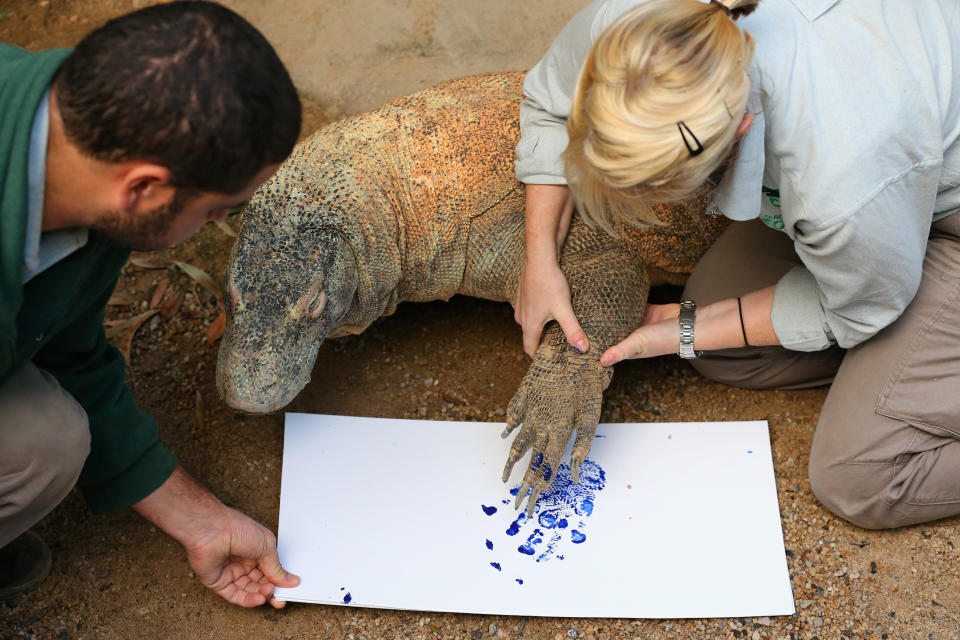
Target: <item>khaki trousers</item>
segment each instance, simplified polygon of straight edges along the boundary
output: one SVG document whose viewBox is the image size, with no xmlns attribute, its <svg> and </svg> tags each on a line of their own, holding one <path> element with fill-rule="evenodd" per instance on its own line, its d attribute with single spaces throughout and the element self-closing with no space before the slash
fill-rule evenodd
<svg viewBox="0 0 960 640">
<path fill-rule="evenodd" d="M 65 498 L 76 482 L 90 449 L 90 435 L 87 415 L 75 399 L 62 389 L 53 376 L 31 364 L 26 365 L 0 387 L 0 549 L 41 519 Z"/>
<path fill-rule="evenodd" d="M 933 225 L 926 253 L 920 290 L 903 315 L 894 323 L 863 344 L 846 351 L 836 348 L 810 353 L 790 351 L 780 347 L 747 348 L 710 352 L 691 363 L 705 377 L 737 386 L 762 389 L 807 387 L 832 383 L 814 435 L 809 465 L 809 478 L 813 492 L 827 508 L 858 526 L 874 529 L 898 527 L 960 514 L 960 215 L 952 215 Z M 786 234 L 767 228 L 760 220 L 732 224 L 698 264 L 683 294 L 701 305 L 774 284 L 789 269 L 800 263 Z"/>
</svg>

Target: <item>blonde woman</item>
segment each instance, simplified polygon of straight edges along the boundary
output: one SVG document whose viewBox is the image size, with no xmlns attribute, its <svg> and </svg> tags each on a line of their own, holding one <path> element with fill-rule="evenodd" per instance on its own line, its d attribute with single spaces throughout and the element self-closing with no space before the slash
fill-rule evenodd
<svg viewBox="0 0 960 640">
<path fill-rule="evenodd" d="M 590 349 L 573 312 L 557 258 L 575 204 L 584 218 L 611 231 L 621 224 L 650 221 L 647 203 L 691 196 L 715 171 L 723 176 L 712 195 L 712 209 L 735 220 L 694 271 L 684 291 L 684 304 L 650 305 L 642 327 L 602 354 L 601 363 L 678 353 L 708 378 L 750 388 L 800 388 L 833 382 L 815 433 L 809 468 L 811 487 L 826 507 L 863 528 L 891 528 L 960 514 L 960 221 L 960 154 L 960 4 L 953 0 L 712 0 L 597 0 L 575 17 L 525 79 L 516 167 L 518 178 L 527 185 L 527 259 L 515 305 L 527 353 L 533 352 L 546 321 L 557 320 L 573 348 Z"/>
</svg>

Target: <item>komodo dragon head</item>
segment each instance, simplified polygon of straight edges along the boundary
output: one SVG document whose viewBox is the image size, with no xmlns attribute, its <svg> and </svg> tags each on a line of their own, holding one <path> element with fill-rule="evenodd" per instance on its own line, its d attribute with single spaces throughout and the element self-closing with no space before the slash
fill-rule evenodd
<svg viewBox="0 0 960 640">
<path fill-rule="evenodd" d="M 276 206 L 270 201 L 283 191 L 281 176 L 258 192 L 246 209 L 247 220 L 234 247 L 229 264 L 226 284 L 228 321 L 217 364 L 217 382 L 221 395 L 231 407 L 253 413 L 273 412 L 288 404 L 307 383 L 320 345 L 326 337 L 337 330 L 350 310 L 357 290 L 357 274 L 355 258 L 344 236 L 335 227 L 324 225 L 322 216 L 309 214 L 310 205 L 292 191 L 284 196 L 295 200 Z M 299 207 L 309 215 L 286 215 Z M 258 221 L 266 215 L 273 218 L 268 225 Z"/>
</svg>

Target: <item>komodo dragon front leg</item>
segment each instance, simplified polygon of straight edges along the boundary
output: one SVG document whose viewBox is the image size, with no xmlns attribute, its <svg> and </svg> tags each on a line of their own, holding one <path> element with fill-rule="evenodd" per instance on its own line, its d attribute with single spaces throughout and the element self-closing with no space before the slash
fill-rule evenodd
<svg viewBox="0 0 960 640">
<path fill-rule="evenodd" d="M 613 368 L 600 365 L 600 357 L 604 350 L 620 341 L 639 325 L 645 308 L 650 281 L 646 268 L 624 244 L 586 226 L 579 219 L 575 219 L 561 255 L 561 266 L 570 286 L 573 308 L 589 340 L 590 349 L 582 354 L 570 347 L 557 322 L 549 323 L 532 363 L 508 407 L 505 438 L 520 425 L 503 472 L 503 482 L 507 481 L 515 463 L 530 449 L 531 458 L 515 503 L 518 509 L 530 488 L 527 512 L 532 516 L 539 494 L 548 488 L 572 433 L 576 432 L 570 463 L 572 480 L 579 483 L 580 464 L 589 452 L 600 417 L 603 393 L 612 379 Z"/>
<path fill-rule="evenodd" d="M 528 511 L 532 516 L 539 494 L 548 487 L 574 430 L 576 435 L 570 466 L 574 482 L 579 481 L 579 465 L 589 452 L 600 415 L 603 393 L 612 378 L 613 370 L 598 363 L 602 351 L 621 340 L 640 324 L 650 285 L 649 273 L 635 246 L 590 228 L 576 215 L 561 254 L 561 267 L 570 285 L 573 308 L 592 346 L 583 355 L 570 348 L 558 324 L 548 324 L 537 352 L 507 410 L 506 438 L 520 425 L 503 472 L 503 482 L 507 481 L 516 462 L 532 449 L 531 457 L 516 502 L 517 509 L 530 488 Z M 524 257 L 522 203 L 513 198 L 504 198 L 503 207 L 495 207 L 472 221 L 462 293 L 492 299 L 511 300 L 515 294 Z"/>
</svg>

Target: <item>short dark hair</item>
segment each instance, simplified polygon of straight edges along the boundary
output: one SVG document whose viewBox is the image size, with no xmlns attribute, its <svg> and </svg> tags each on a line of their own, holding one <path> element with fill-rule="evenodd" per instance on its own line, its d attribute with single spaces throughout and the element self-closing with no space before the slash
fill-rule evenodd
<svg viewBox="0 0 960 640">
<path fill-rule="evenodd" d="M 54 80 L 55 94 L 68 138 L 87 154 L 104 161 L 119 162 L 137 159 L 158 163 L 171 171 L 173 187 L 234 194 L 245 186 L 266 166 L 281 162 L 291 151 L 300 132 L 301 108 L 296 89 L 274 49 L 252 25 L 231 10 L 212 2 L 181 1 L 152 6 L 114 19 L 85 37 L 63 63 Z"/>
</svg>

